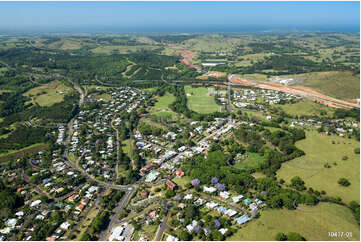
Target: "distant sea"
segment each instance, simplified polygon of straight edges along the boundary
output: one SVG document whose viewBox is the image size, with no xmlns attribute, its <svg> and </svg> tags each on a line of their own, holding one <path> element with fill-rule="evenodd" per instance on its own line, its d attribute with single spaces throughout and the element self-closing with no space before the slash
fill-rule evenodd
<svg viewBox="0 0 361 242">
<path fill-rule="evenodd" d="M 81 27 L 73 26 L 62 27 L 58 26 L 48 27 L 32 27 L 12 29 L 0 29 L 0 34 L 11 34 L 28 35 L 46 33 L 68 33 L 72 34 L 76 33 L 91 34 L 112 33 L 125 34 L 150 34 L 155 33 L 162 34 L 173 33 L 171 34 L 198 33 L 265 33 L 310 32 L 333 32 L 356 33 L 360 33 L 360 25 L 357 24 L 353 25 L 324 25 L 320 26 L 316 25 L 298 26 L 268 26 L 250 25 L 246 26 L 226 25 L 191 26 L 145 26 L 141 27 L 139 26 L 135 27 L 121 26 L 85 26 Z"/>
</svg>

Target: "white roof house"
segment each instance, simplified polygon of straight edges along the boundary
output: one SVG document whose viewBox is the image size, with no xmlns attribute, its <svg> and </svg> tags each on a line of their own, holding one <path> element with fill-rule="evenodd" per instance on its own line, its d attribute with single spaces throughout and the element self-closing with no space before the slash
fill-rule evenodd
<svg viewBox="0 0 361 242">
<path fill-rule="evenodd" d="M 232 199 L 234 203 L 239 203 L 237 202 L 241 201 L 241 199 L 245 196 L 241 195 L 236 196 L 232 197 Z"/>
<path fill-rule="evenodd" d="M 225 216 L 226 215 L 230 217 L 232 217 L 237 214 L 237 211 L 230 209 L 229 209 L 225 212 Z"/>
<path fill-rule="evenodd" d="M 111 234 L 108 240 L 110 241 L 117 240 L 119 241 L 124 240 L 124 236 L 121 236 L 124 230 L 124 227 L 123 226 L 119 226 L 115 228 Z"/>
<path fill-rule="evenodd" d="M 218 230 L 220 231 L 219 232 L 223 235 L 229 230 L 226 228 L 222 228 Z"/>
<path fill-rule="evenodd" d="M 224 199 L 228 199 L 230 197 L 230 193 L 226 191 L 222 191 L 221 193 L 220 191 L 220 197 Z"/>
<path fill-rule="evenodd" d="M 36 207 L 40 205 L 41 204 L 41 200 L 35 200 L 37 201 L 33 201 L 30 205 L 30 207 Z"/>
<path fill-rule="evenodd" d="M 180 240 L 176 237 L 171 235 L 168 235 L 167 239 L 165 240 L 169 242 L 175 241 L 179 241 Z"/>
<path fill-rule="evenodd" d="M 218 206 L 218 203 L 213 202 L 209 202 L 205 204 L 206 207 L 210 209 L 212 209 Z"/>
<path fill-rule="evenodd" d="M 204 186 L 203 188 L 203 192 L 207 192 L 212 193 L 216 191 L 217 189 L 214 187 L 210 187 Z"/>
<path fill-rule="evenodd" d="M 10 228 L 14 228 L 15 227 L 17 223 L 17 219 L 13 218 L 12 219 L 8 219 L 6 222 L 6 225 L 10 227 Z"/>
<path fill-rule="evenodd" d="M 20 217 L 24 216 L 24 212 L 22 211 L 20 211 L 14 214 L 18 217 Z"/>
<path fill-rule="evenodd" d="M 68 230 L 71 225 L 70 223 L 66 221 L 67 222 L 63 222 L 60 226 L 61 229 Z"/>
<path fill-rule="evenodd" d="M 187 194 L 187 195 L 183 197 L 185 198 L 183 199 L 188 200 L 193 198 L 193 195 L 191 194 Z"/>
</svg>

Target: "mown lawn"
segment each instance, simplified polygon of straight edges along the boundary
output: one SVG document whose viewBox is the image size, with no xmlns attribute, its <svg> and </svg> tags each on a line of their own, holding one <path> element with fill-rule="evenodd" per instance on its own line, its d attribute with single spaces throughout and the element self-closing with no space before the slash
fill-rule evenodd
<svg viewBox="0 0 361 242">
<path fill-rule="evenodd" d="M 275 240 L 275 237 L 278 232 L 296 232 L 300 234 L 308 240 L 327 240 L 359 240 L 360 236 L 359 226 L 354 218 L 350 209 L 340 205 L 329 203 L 321 203 L 316 206 L 299 206 L 303 209 L 308 211 L 306 212 L 298 210 L 278 209 L 268 209 L 260 212 L 260 218 L 251 221 L 226 240 L 256 241 Z M 352 238 L 333 238 L 328 236 L 328 232 L 332 231 L 343 232 L 352 232 Z"/>
<path fill-rule="evenodd" d="M 306 134 L 306 139 L 296 142 L 296 146 L 304 151 L 307 154 L 294 160 L 283 163 L 281 168 L 277 173 L 277 179 L 284 179 L 287 183 L 295 176 L 299 176 L 305 181 L 305 185 L 319 191 L 323 190 L 326 191 L 327 195 L 335 197 L 341 197 L 344 202 L 348 203 L 353 200 L 358 201 L 360 200 L 360 156 L 354 153 L 355 148 L 360 147 L 360 143 L 353 139 L 344 138 L 337 136 L 328 136 L 319 134 L 315 131 L 308 131 Z M 343 177 L 347 179 L 351 182 L 351 185 L 347 187 L 342 186 L 337 183 L 338 180 Z M 325 168 L 324 165 L 327 162 L 332 168 Z M 347 156 L 348 160 L 342 160 L 343 156 Z M 336 144 L 331 144 L 333 140 Z M 337 165 L 332 164 L 336 162 Z"/>
<path fill-rule="evenodd" d="M 191 96 L 187 96 L 189 109 L 190 109 L 196 112 L 204 114 L 220 111 L 220 106 L 217 105 L 214 99 L 214 96 L 210 96 L 210 92 L 215 90 L 212 88 L 198 87 L 196 88 L 188 86 L 185 87 L 185 93 L 193 95 Z"/>
</svg>

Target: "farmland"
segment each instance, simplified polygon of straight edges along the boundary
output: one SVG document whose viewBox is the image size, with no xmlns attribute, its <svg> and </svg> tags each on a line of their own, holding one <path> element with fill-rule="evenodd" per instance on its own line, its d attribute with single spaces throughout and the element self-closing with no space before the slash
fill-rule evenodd
<svg viewBox="0 0 361 242">
<path fill-rule="evenodd" d="M 326 115 L 330 115 L 333 113 L 334 109 L 311 101 L 305 100 L 305 101 L 294 103 L 296 104 L 276 105 L 276 106 L 280 108 L 287 113 L 293 115 L 319 115 L 322 113 Z"/>
<path fill-rule="evenodd" d="M 303 81 L 302 85 L 309 87 L 336 98 L 345 99 L 350 99 L 359 98 L 360 88 L 360 75 L 354 75 L 350 72 L 330 71 L 332 72 L 315 72 L 303 74 L 294 75 L 286 76 L 288 77 Z"/>
<path fill-rule="evenodd" d="M 304 236 L 308 240 L 338 240 L 341 238 L 332 238 L 328 236 L 328 232 L 333 231 L 347 231 L 352 232 L 352 238 L 342 238 L 342 240 L 359 240 L 360 236 L 359 231 L 359 226 L 348 208 L 336 204 L 326 203 L 321 203 L 314 207 L 308 206 L 301 206 L 300 208 L 308 212 L 297 210 L 289 210 L 285 209 L 277 210 L 264 210 L 258 220 L 251 222 L 241 229 L 235 234 L 226 240 L 247 240 L 251 241 L 264 240 L 274 240 L 277 233 L 280 232 L 296 232 Z"/>
<path fill-rule="evenodd" d="M 62 82 L 58 81 L 53 81 L 46 84 L 33 88 L 23 94 L 26 96 L 32 98 L 31 102 L 39 104 L 41 106 L 51 106 L 56 103 L 63 101 L 64 97 L 67 93 L 71 92 L 72 88 L 65 86 Z"/>
<path fill-rule="evenodd" d="M 6 239 L 53 240 L 107 240 L 116 227 L 121 226 L 125 229 L 117 240 L 139 240 L 159 238 L 169 241 L 171 235 L 180 241 L 274 240 L 277 233 L 296 232 L 308 240 L 333 240 L 327 232 L 334 231 L 352 232 L 351 240 L 359 240 L 358 215 L 360 190 L 359 171 L 359 122 L 357 109 L 336 109 L 309 100 L 310 95 L 322 98 L 322 92 L 342 100 L 347 103 L 358 97 L 358 35 L 310 34 L 299 33 L 271 34 L 151 34 L 144 36 L 101 34 L 79 37 L 73 36 L 21 38 L 5 38 L 0 45 L 1 51 L 0 79 L 0 112 L 1 170 L 7 195 L 22 198 L 25 204 L 4 204 L 0 235 Z M 33 225 L 15 214 L 25 210 L 25 216 L 32 218 L 39 215 L 39 210 L 49 210 L 43 221 Z M 268 82 L 270 76 L 291 77 L 303 81 L 295 85 Z M 44 195 L 50 194 L 48 201 L 43 201 Z M 229 99 L 232 110 L 226 110 Z M 16 226 L 8 224 L 17 218 Z M 227 75 L 232 85 L 226 86 Z M 358 107 L 353 100 L 351 107 Z"/>
<path fill-rule="evenodd" d="M 202 114 L 215 112 L 220 110 L 220 106 L 217 105 L 215 101 L 213 96 L 210 95 L 210 92 L 214 91 L 213 88 L 197 87 L 198 88 L 187 86 L 186 85 L 185 90 L 186 93 L 192 95 L 187 97 L 188 101 L 188 107 L 192 110 L 199 113 L 203 113 Z"/>
<path fill-rule="evenodd" d="M 320 134 L 314 131 L 310 131 L 306 133 L 306 139 L 296 143 L 296 146 L 305 151 L 306 155 L 289 162 L 283 163 L 281 168 L 277 173 L 278 179 L 284 179 L 287 183 L 295 176 L 300 176 L 305 182 L 306 186 L 320 191 L 322 190 L 326 191 L 327 195 L 335 197 L 340 197 L 344 202 L 348 203 L 353 200 L 359 201 L 360 193 L 359 169 L 360 169 L 359 155 L 354 154 L 354 149 L 360 146 L 359 142 L 351 139 L 346 139 L 336 136 L 328 136 Z M 351 185 L 347 187 L 340 186 L 337 182 L 340 177 L 346 177 L 351 183 Z M 327 162 L 332 168 L 325 168 L 324 165 Z M 341 159 L 345 156 L 349 157 L 346 161 Z M 332 144 L 333 140 L 335 144 Z"/>
<path fill-rule="evenodd" d="M 98 54 L 108 54 L 115 53 L 124 54 L 128 53 L 133 52 L 144 50 L 154 50 L 156 47 L 148 45 L 130 46 L 121 46 L 112 45 L 108 46 L 101 46 L 91 50 L 93 53 Z"/>
</svg>

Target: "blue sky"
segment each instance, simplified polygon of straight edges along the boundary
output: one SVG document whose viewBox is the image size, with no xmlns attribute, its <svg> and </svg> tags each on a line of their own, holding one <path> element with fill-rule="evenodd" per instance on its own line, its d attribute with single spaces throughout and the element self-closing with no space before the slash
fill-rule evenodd
<svg viewBox="0 0 361 242">
<path fill-rule="evenodd" d="M 26 30 L 46 28 L 51 29 L 76 29 L 80 30 L 103 29 L 115 29 L 133 31 L 141 30 L 154 31 L 165 29 L 179 31 L 210 29 L 235 29 L 243 27 L 264 26 L 277 28 L 302 26 L 315 27 L 336 28 L 351 27 L 359 29 L 360 17 L 360 2 L 354 2 L 0 2 L 0 29 L 21 29 Z"/>
</svg>

